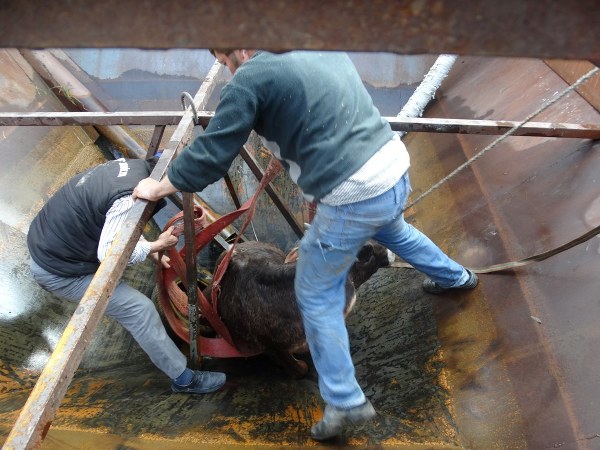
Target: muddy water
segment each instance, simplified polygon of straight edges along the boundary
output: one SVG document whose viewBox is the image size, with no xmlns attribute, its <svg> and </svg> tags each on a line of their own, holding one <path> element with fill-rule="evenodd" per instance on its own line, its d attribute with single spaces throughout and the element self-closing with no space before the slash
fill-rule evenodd
<svg viewBox="0 0 600 450">
<path fill-rule="evenodd" d="M 318 418 L 322 407 L 314 370 L 303 380 L 290 379 L 287 373 L 265 356 L 247 359 L 204 359 L 204 368 L 225 371 L 229 381 L 221 392 L 198 397 L 171 395 L 167 381 L 120 326 L 110 319 L 103 319 L 57 414 L 43 448 L 61 449 L 103 442 L 111 449 L 135 441 L 137 448 L 151 448 L 159 440 L 185 445 L 212 443 L 220 445 L 310 445 L 309 427 Z M 446 405 L 447 394 L 440 379 L 439 350 L 431 301 L 420 289 L 420 277 L 394 269 L 383 269 L 361 288 L 358 305 L 348 321 L 358 378 L 380 414 L 377 420 L 359 430 L 350 431 L 340 439 L 339 444 L 355 445 L 376 444 L 398 445 L 408 442 L 418 442 L 439 447 L 454 447 L 457 442 L 457 433 Z M 0 308 L 0 352 L 1 358 L 0 431 L 5 438 L 75 307 L 41 290 L 29 276 L 25 234 L 6 225 L 1 225 L 0 278 L 6 299 Z M 154 269 L 150 263 L 127 270 L 125 277 L 130 284 L 150 296 L 154 285 Z"/>
<path fill-rule="evenodd" d="M 229 377 L 226 385 L 219 393 L 196 397 L 171 395 L 166 379 L 147 359 L 135 343 L 111 319 L 105 319 L 101 324 L 57 414 L 44 448 L 63 448 L 67 444 L 76 447 L 99 433 L 117 436 L 114 448 L 130 439 L 137 440 L 141 449 L 160 438 L 185 443 L 197 442 L 227 445 L 311 445 L 308 435 L 310 424 L 319 417 L 321 405 L 314 368 L 304 380 L 291 380 L 284 370 L 265 356 L 246 359 L 204 359 L 204 368 L 225 371 Z M 421 277 L 412 272 L 395 269 L 382 269 L 359 291 L 359 301 L 348 322 L 358 379 L 379 412 L 379 417 L 371 424 L 345 434 L 338 442 L 350 445 L 379 444 L 398 445 L 406 442 L 421 443 L 442 447 L 457 445 L 457 432 L 446 404 L 448 396 L 440 379 L 439 347 L 431 301 L 420 289 Z M 35 380 L 37 374 L 73 310 L 72 306 L 39 289 L 28 276 L 23 234 L 7 231 L 2 234 L 17 256 L 2 266 L 2 281 L 8 276 L 21 287 L 10 296 L 21 304 L 21 310 L 3 310 L 1 333 L 2 392 L 0 396 L 2 434 L 7 433 Z M 143 265 L 125 274 L 129 283 L 147 293 L 152 289 L 153 269 L 152 265 Z M 86 431 L 83 435 L 68 430 Z"/>
</svg>

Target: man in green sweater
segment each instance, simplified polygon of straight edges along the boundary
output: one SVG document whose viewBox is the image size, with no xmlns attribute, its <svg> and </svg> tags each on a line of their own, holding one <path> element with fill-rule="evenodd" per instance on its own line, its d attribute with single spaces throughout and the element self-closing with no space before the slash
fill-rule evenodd
<svg viewBox="0 0 600 450">
<path fill-rule="evenodd" d="M 312 427 L 311 436 L 318 441 L 338 436 L 347 425 L 360 424 L 375 417 L 376 413 L 356 380 L 343 313 L 345 302 L 344 286 L 347 274 L 359 250 L 368 239 L 374 239 L 429 276 L 422 285 L 427 292 L 438 293 L 451 289 L 472 289 L 478 284 L 477 276 L 449 258 L 427 237 L 403 220 L 403 207 L 410 191 L 408 175 L 409 155 L 404 145 L 376 109 L 353 64 L 345 53 L 291 52 L 280 54 L 244 49 L 221 49 L 212 51 L 216 58 L 230 69 L 234 77 L 222 90 L 220 102 L 204 134 L 199 137 L 174 160 L 165 177 L 159 182 L 149 178 L 141 181 L 133 192 L 134 197 L 155 201 L 177 191 L 198 192 L 224 175 L 253 130 L 262 137 L 265 144 L 286 169 L 294 182 L 298 184 L 307 200 L 316 202 L 318 206 L 312 225 L 300 242 L 295 289 L 311 354 L 319 376 L 320 392 L 326 404 L 322 420 Z"/>
</svg>

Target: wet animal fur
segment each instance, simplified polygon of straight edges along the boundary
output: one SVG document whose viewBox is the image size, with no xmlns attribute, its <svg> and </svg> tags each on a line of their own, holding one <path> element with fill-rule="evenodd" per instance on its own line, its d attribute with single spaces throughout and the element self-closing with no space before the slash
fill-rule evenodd
<svg viewBox="0 0 600 450">
<path fill-rule="evenodd" d="M 294 375 L 301 376 L 307 372 L 306 364 L 293 358 L 293 354 L 307 351 L 306 340 L 301 317 L 294 293 L 295 262 L 285 263 L 286 254 L 272 244 L 250 241 L 237 244 L 226 272 L 221 280 L 221 290 L 217 300 L 219 315 L 229 331 L 236 346 L 241 349 L 268 353 L 277 357 Z M 367 243 L 358 254 L 357 259 L 350 271 L 346 284 L 346 316 L 354 305 L 357 288 L 371 277 L 379 268 L 387 266 L 393 259 L 390 252 L 381 245 L 374 243 Z M 204 292 L 209 295 L 211 287 L 209 285 Z M 224 255 L 220 256 L 218 264 Z"/>
</svg>

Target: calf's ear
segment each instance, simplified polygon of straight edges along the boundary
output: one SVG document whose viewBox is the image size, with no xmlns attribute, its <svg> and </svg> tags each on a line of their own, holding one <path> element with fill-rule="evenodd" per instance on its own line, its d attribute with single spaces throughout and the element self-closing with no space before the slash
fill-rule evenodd
<svg viewBox="0 0 600 450">
<path fill-rule="evenodd" d="M 298 258 L 298 247 L 294 247 L 286 256 L 284 262 L 284 264 L 289 263 L 293 263 L 297 262 Z"/>
</svg>

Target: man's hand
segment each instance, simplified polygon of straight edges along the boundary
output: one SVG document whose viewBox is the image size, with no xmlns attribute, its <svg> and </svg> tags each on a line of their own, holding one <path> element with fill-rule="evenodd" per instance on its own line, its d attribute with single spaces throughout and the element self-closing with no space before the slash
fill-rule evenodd
<svg viewBox="0 0 600 450">
<path fill-rule="evenodd" d="M 160 253 L 161 251 L 172 247 L 176 245 L 178 241 L 178 237 L 173 235 L 174 226 L 170 226 L 167 230 L 160 234 L 157 240 L 151 243 L 151 255 L 156 262 L 161 265 L 165 268 L 170 268 L 170 258 L 166 255 Z M 160 256 L 160 261 L 158 260 Z"/>
<path fill-rule="evenodd" d="M 166 269 L 169 269 L 171 266 L 170 261 L 171 263 L 171 258 L 170 258 L 166 255 L 165 255 L 160 252 L 156 252 L 158 253 L 150 253 L 150 258 L 157 264 L 159 264 Z M 160 262 L 158 259 L 160 256 Z"/>
<path fill-rule="evenodd" d="M 158 190 L 159 181 L 155 180 L 151 178 L 142 179 L 134 189 L 132 195 L 133 199 L 135 200 L 139 198 L 144 199 L 151 201 L 155 201 L 161 198 L 156 195 L 156 193 Z"/>
<path fill-rule="evenodd" d="M 170 226 L 167 230 L 160 234 L 157 240 L 151 243 L 151 253 L 153 253 L 168 249 L 176 245 L 178 241 L 178 237 L 173 235 L 174 226 Z"/>
<path fill-rule="evenodd" d="M 151 253 L 150 256 L 153 261 L 157 264 L 160 264 L 163 268 L 167 269 L 171 267 L 170 264 L 170 259 L 167 255 L 159 253 Z M 160 262 L 159 259 L 159 255 L 160 257 Z"/>
<path fill-rule="evenodd" d="M 170 258 L 166 255 L 162 255 L 161 260 L 161 265 L 166 269 L 170 268 Z"/>
<path fill-rule="evenodd" d="M 150 178 L 142 179 L 134 189 L 132 195 L 133 199 L 135 200 L 139 198 L 151 201 L 156 201 L 173 193 L 177 192 L 177 188 L 174 187 L 166 175 L 160 182 Z"/>
</svg>

